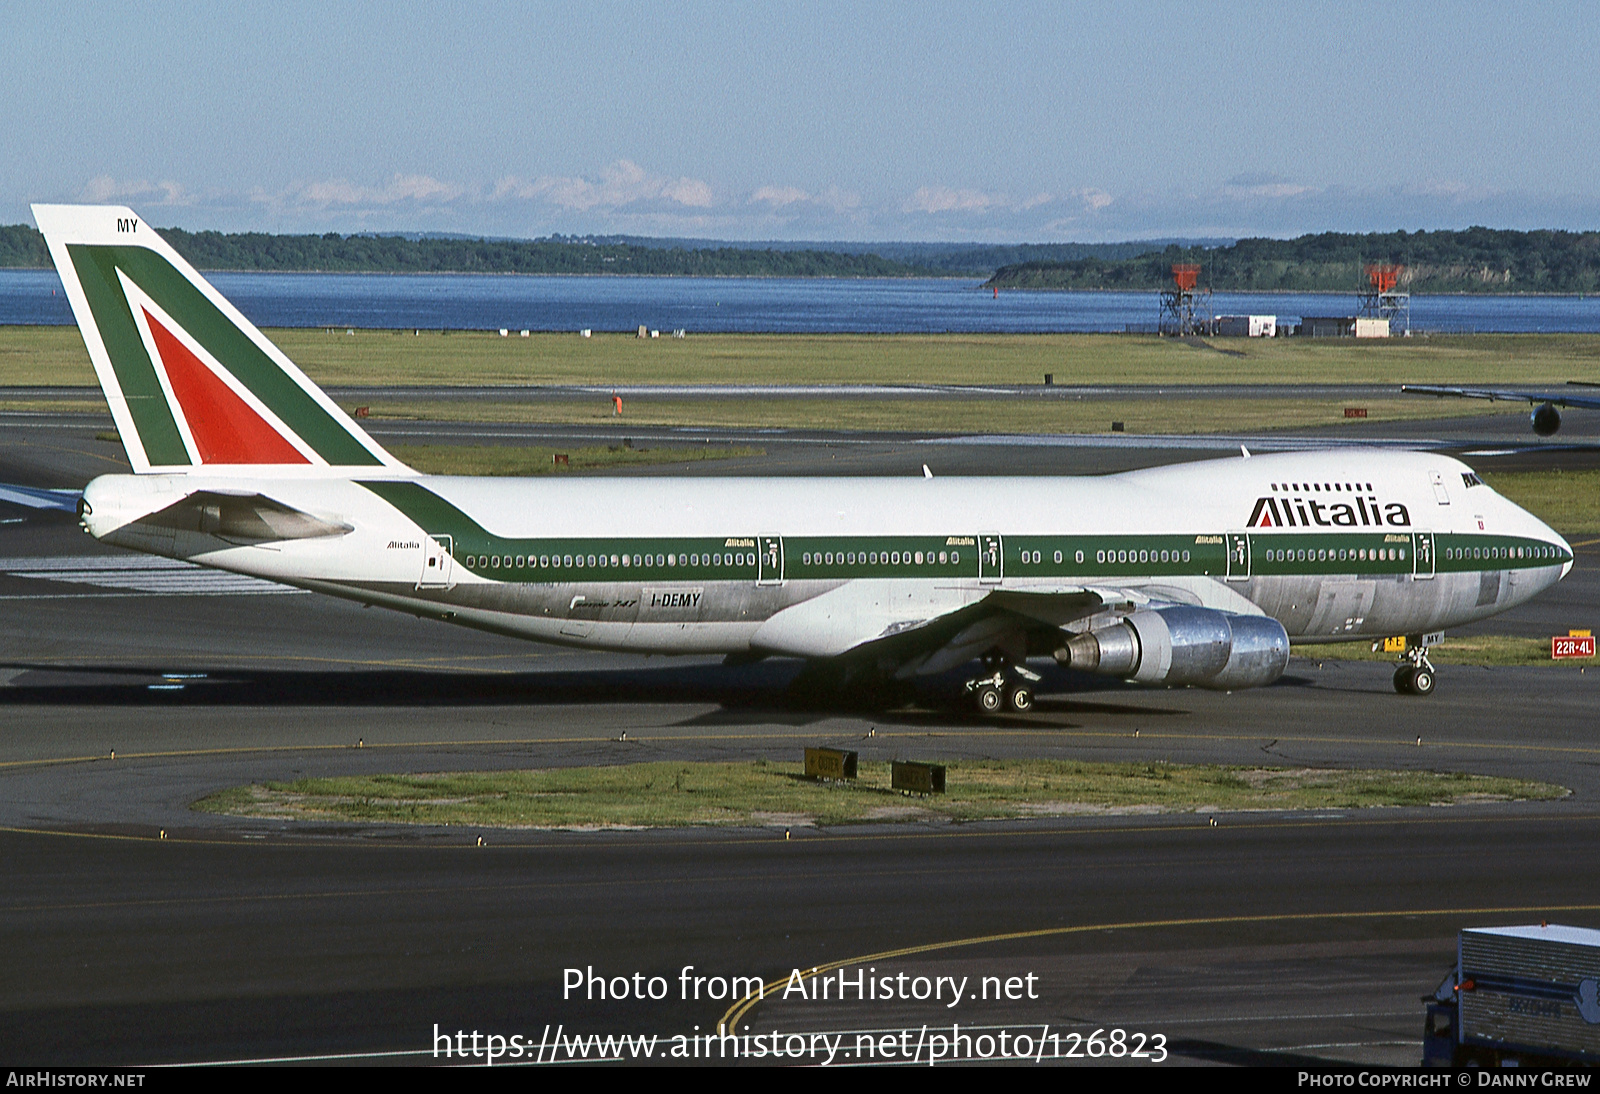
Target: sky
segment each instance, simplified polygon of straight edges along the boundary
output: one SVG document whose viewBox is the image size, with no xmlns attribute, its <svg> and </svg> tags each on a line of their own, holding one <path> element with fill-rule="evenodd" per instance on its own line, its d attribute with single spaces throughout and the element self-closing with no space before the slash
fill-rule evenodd
<svg viewBox="0 0 1600 1094">
<path fill-rule="evenodd" d="M 746 240 L 1056 242 L 1464 227 L 1600 229 L 1600 111 L 1596 107 L 1600 20 L 1579 3 L 1025 3 L 552 3 L 62 3 L 0 10 L 0 223 L 31 223 L 30 202 L 127 203 L 155 226 L 270 232 L 440 231 L 515 237 L 619 233 Z"/>
</svg>

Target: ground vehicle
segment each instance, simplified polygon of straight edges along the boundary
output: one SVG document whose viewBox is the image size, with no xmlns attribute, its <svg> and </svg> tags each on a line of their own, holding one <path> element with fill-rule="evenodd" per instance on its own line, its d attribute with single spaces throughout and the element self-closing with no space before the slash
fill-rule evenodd
<svg viewBox="0 0 1600 1094">
<path fill-rule="evenodd" d="M 1565 1066 L 1600 1063 L 1600 930 L 1550 924 L 1464 929 L 1459 933 L 1457 963 L 1435 992 L 1421 998 L 1428 1004 L 1423 1046 L 1424 1066 Z"/>
</svg>

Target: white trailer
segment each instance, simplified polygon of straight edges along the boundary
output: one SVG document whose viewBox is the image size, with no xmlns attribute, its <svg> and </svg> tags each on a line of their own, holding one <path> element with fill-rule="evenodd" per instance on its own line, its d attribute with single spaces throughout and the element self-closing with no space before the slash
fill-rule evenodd
<svg viewBox="0 0 1600 1094">
<path fill-rule="evenodd" d="M 1232 337 L 1274 337 L 1276 333 L 1276 315 L 1227 315 L 1218 317 L 1215 321 L 1215 328 L 1217 336 Z"/>
<path fill-rule="evenodd" d="M 1470 929 L 1460 931 L 1456 967 L 1432 995 L 1423 997 L 1428 1006 L 1422 1058 L 1425 1065 L 1541 1066 L 1600 1063 L 1600 930 L 1550 924 Z"/>
</svg>

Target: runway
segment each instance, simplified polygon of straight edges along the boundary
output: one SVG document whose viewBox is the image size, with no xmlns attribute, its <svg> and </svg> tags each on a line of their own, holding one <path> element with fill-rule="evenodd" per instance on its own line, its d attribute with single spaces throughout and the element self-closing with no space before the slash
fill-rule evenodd
<svg viewBox="0 0 1600 1094">
<path fill-rule="evenodd" d="M 1444 976 L 1460 926 L 1546 920 L 1600 926 L 1600 676 L 1568 669 L 1447 669 L 1427 701 L 1395 696 L 1385 665 L 1297 661 L 1276 687 L 1232 694 L 1148 691 L 1048 674 L 1035 715 L 985 724 L 929 702 L 889 716 L 796 703 L 784 689 L 797 666 L 776 661 L 736 669 L 706 659 L 638 658 L 552 650 L 315 597 L 244 586 L 109 551 L 80 533 L 71 515 L 0 504 L 0 1058 L 13 1063 L 139 1064 L 325 1058 L 365 1063 L 447 1062 L 435 1056 L 434 1029 L 547 1039 L 558 1026 L 566 1035 L 708 1033 L 728 1013 L 730 1000 L 680 998 L 680 971 L 781 981 L 792 969 L 863 964 L 881 975 L 1034 977 L 1037 997 L 1006 999 L 761 1001 L 734 1031 L 848 1034 L 840 1050 L 956 1024 L 1035 1037 L 1101 1029 L 1162 1035 L 1172 1063 L 1412 1062 L 1419 1058 L 1420 997 Z M 629 762 L 642 759 L 794 758 L 808 744 L 847 745 L 868 759 L 1032 755 L 1084 759 L 1454 769 L 1544 779 L 1572 788 L 1563 801 L 1545 804 L 1224 815 L 1102 816 L 1012 823 L 814 829 L 546 833 L 242 821 L 191 812 L 195 798 L 228 785 L 309 775 Z M 897 473 L 937 453 L 959 475 L 1002 462 L 1043 473 L 1109 470 L 1208 454 L 1153 446 L 931 443 L 925 436 L 765 435 L 766 456 L 690 473 Z M 0 481 L 47 488 L 76 486 L 119 462 L 115 445 L 93 440 L 103 423 L 71 414 L 1 422 Z M 1600 618 L 1595 544 L 1556 594 L 1479 627 L 1489 633 L 1552 634 Z M 565 969 L 662 978 L 662 1001 L 562 999 Z M 1455 452 L 1525 440 L 1466 432 L 1465 420 L 1398 424 Z M 1584 445 L 1529 449 L 1473 461 L 1591 466 Z M 443 427 L 459 444 L 493 430 L 570 436 L 546 427 Z"/>
</svg>

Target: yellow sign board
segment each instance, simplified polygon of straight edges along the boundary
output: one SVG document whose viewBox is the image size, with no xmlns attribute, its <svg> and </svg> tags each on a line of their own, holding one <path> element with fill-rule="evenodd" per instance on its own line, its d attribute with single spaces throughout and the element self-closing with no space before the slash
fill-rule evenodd
<svg viewBox="0 0 1600 1094">
<path fill-rule="evenodd" d="M 857 754 L 854 750 L 842 750 L 827 748 L 813 748 L 809 747 L 804 750 L 804 773 L 806 777 L 816 779 L 843 780 L 853 780 L 857 778 L 858 763 Z"/>
</svg>

